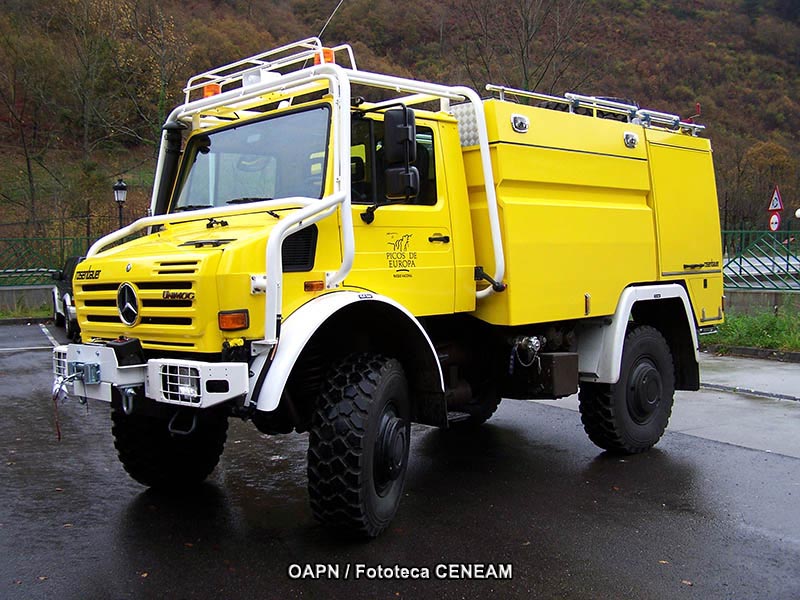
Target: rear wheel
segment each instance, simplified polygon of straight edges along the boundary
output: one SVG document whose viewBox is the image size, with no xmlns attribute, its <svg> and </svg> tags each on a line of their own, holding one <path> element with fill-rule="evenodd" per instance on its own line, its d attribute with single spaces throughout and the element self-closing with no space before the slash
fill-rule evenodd
<svg viewBox="0 0 800 600">
<path fill-rule="evenodd" d="M 168 426 L 170 419 L 133 413 L 127 416 L 120 408 L 113 408 L 112 413 L 112 430 L 119 459 L 130 476 L 143 485 L 155 488 L 175 490 L 196 485 L 204 481 L 217 465 L 226 441 L 228 424 L 226 413 L 218 409 L 197 410 L 195 427 L 192 432 L 184 435 L 170 433 Z M 189 422 L 195 413 L 190 413 Z"/>
<path fill-rule="evenodd" d="M 593 443 L 608 451 L 628 454 L 642 452 L 652 447 L 662 437 L 671 415 L 675 384 L 673 360 L 667 342 L 658 330 L 649 326 L 637 326 L 627 333 L 624 343 L 619 383 L 613 384 L 582 383 L 579 392 L 581 418 L 586 432 Z"/>
<path fill-rule="evenodd" d="M 377 537 L 389 524 L 397 510 L 403 489 L 410 447 L 410 412 L 406 378 L 401 364 L 396 360 L 373 354 L 356 354 L 347 357 L 334 368 L 322 388 L 319 405 L 313 416 L 308 449 L 308 474 L 310 503 L 314 516 L 323 523 L 345 528 L 367 537 Z"/>
</svg>

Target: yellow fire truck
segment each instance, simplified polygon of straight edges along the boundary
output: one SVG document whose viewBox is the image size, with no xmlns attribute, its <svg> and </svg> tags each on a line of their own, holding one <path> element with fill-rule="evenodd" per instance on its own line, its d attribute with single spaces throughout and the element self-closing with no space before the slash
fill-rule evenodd
<svg viewBox="0 0 800 600">
<path fill-rule="evenodd" d="M 197 75 L 187 82 L 184 101 L 164 124 L 150 215 L 95 242 L 75 272 L 74 291 L 82 341 L 54 350 L 56 385 L 75 397 L 110 402 L 116 448 L 127 472 L 143 485 L 170 488 L 196 484 L 211 474 L 223 450 L 229 417 L 245 418 L 266 434 L 309 432 L 308 473 L 311 510 L 320 521 L 376 537 L 396 514 L 407 470 L 411 422 L 445 428 L 477 426 L 489 418 L 502 398 L 559 398 L 579 392 L 581 419 L 591 441 L 609 451 L 627 453 L 646 451 L 661 438 L 671 413 L 674 390 L 698 390 L 698 334 L 723 321 L 720 230 L 710 147 L 699 125 L 618 100 L 572 94 L 560 97 L 488 85 L 489 100 L 467 87 L 440 85 L 359 70 L 349 45 L 326 49 L 313 37 Z"/>
</svg>

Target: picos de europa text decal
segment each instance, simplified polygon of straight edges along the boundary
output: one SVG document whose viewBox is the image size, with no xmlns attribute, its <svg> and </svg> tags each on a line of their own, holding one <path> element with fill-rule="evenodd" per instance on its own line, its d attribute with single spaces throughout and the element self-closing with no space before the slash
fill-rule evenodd
<svg viewBox="0 0 800 600">
<path fill-rule="evenodd" d="M 409 278 L 413 277 L 413 271 L 416 267 L 417 255 L 416 251 L 411 250 L 412 234 L 408 233 L 404 234 L 400 234 L 395 232 L 387 232 L 387 243 L 390 249 L 386 253 L 387 267 L 391 269 L 395 269 L 394 278 Z"/>
</svg>

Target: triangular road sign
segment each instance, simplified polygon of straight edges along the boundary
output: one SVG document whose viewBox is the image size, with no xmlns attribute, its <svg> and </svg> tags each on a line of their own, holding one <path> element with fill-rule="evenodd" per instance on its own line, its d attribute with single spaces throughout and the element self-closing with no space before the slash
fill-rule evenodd
<svg viewBox="0 0 800 600">
<path fill-rule="evenodd" d="M 784 207 L 779 189 L 776 184 L 769 206 L 768 211 L 783 211 Z"/>
</svg>

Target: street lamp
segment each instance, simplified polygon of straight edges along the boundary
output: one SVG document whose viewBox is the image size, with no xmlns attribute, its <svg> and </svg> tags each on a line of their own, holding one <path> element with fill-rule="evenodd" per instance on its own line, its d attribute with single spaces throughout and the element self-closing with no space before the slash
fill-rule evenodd
<svg viewBox="0 0 800 600">
<path fill-rule="evenodd" d="M 114 199 L 118 206 L 119 214 L 119 228 L 123 228 L 123 206 L 126 200 L 127 192 L 127 186 L 121 177 L 113 186 L 114 195 Z"/>
</svg>

